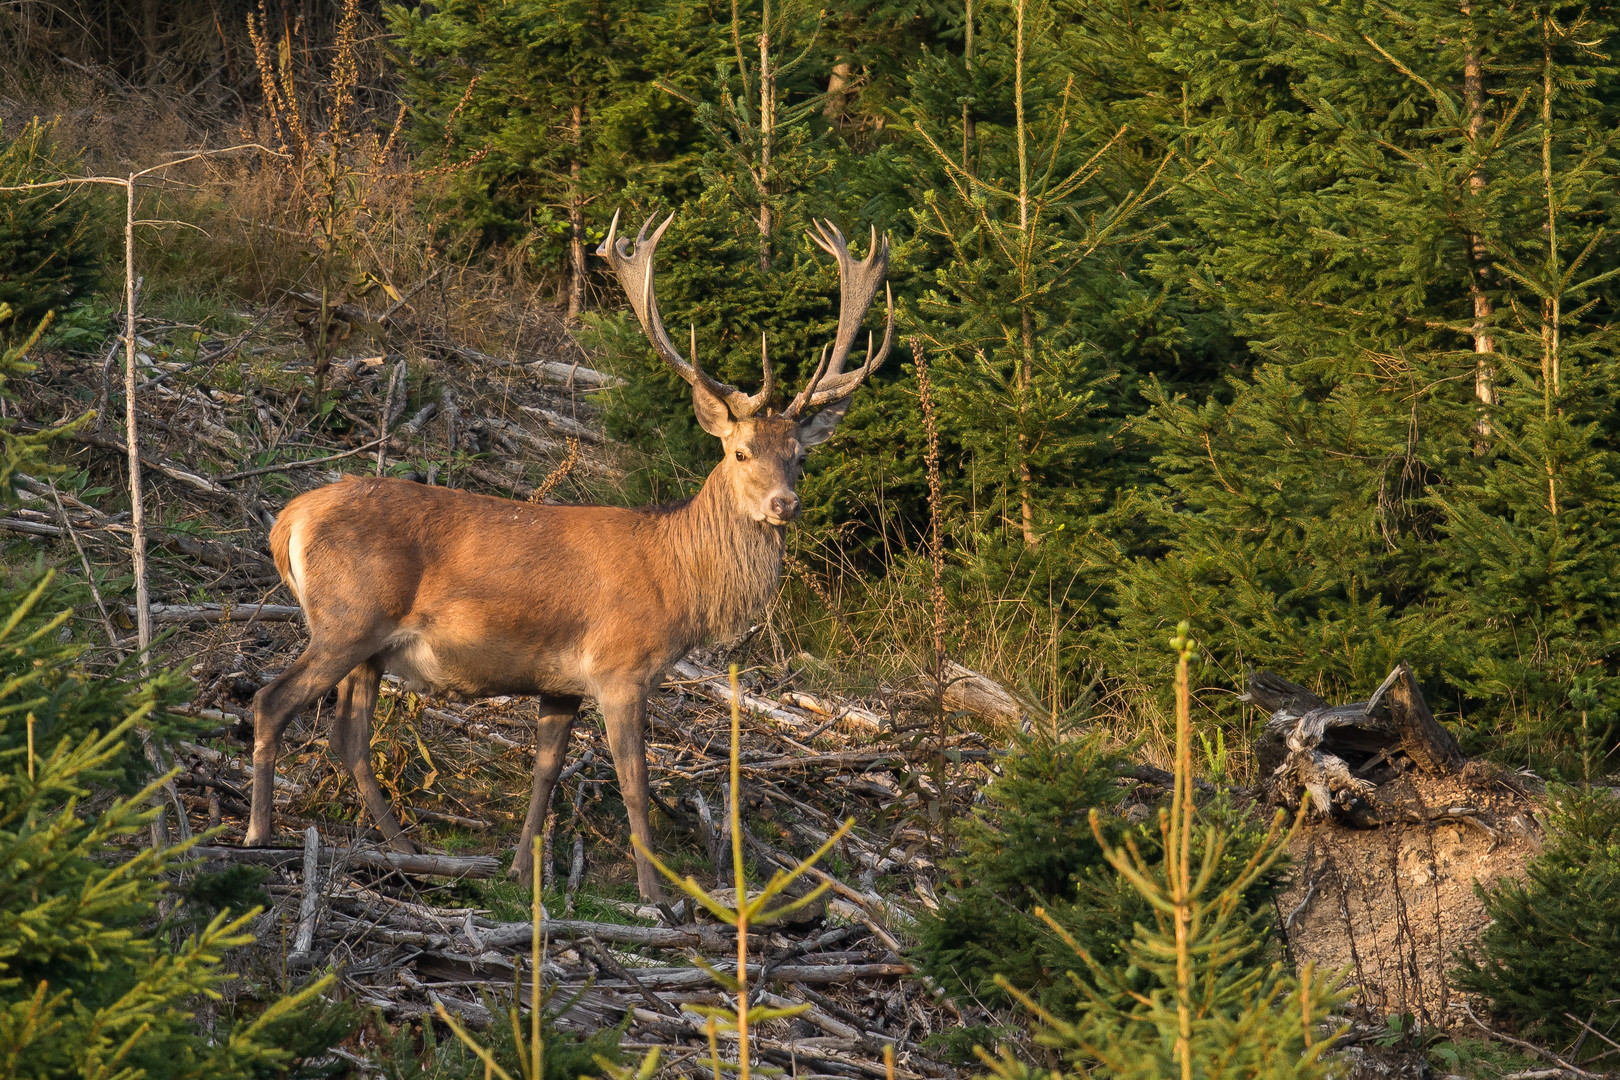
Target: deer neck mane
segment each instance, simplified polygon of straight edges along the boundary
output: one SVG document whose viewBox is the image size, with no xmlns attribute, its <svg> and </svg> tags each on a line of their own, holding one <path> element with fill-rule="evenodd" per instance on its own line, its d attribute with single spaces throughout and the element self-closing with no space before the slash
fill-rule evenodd
<svg viewBox="0 0 1620 1080">
<path fill-rule="evenodd" d="M 735 637 L 743 633 L 774 595 L 779 581 L 783 557 L 785 528 L 754 520 L 732 498 L 729 485 L 718 480 L 719 465 L 692 499 L 675 507 L 662 521 L 669 555 L 683 581 L 689 583 L 689 613 L 696 644 Z"/>
</svg>

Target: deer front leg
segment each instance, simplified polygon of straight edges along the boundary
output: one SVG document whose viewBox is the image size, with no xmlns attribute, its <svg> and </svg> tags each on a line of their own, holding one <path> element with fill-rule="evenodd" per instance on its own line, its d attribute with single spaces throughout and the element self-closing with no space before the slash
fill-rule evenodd
<svg viewBox="0 0 1620 1080">
<path fill-rule="evenodd" d="M 536 753 L 530 801 L 521 837 L 517 846 L 509 876 L 527 886 L 532 884 L 533 868 L 533 839 L 542 829 L 556 783 L 564 764 L 570 735 L 581 701 L 580 697 L 561 697 L 541 696 L 536 738 Z"/>
<path fill-rule="evenodd" d="M 642 899 L 649 903 L 661 903 L 665 897 L 657 871 L 642 852 L 652 850 L 649 816 L 649 789 L 648 768 L 645 750 L 645 688 L 638 685 L 633 692 L 601 698 L 600 703 L 606 725 L 607 736 L 628 817 L 632 835 L 642 848 L 634 852 L 638 888 Z"/>
</svg>

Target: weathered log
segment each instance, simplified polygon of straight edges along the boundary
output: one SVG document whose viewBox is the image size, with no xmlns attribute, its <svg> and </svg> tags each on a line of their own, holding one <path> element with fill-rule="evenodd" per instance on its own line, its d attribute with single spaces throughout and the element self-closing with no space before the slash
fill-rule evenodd
<svg viewBox="0 0 1620 1080">
<path fill-rule="evenodd" d="M 525 368 L 550 382 L 560 383 L 565 386 L 576 386 L 599 388 L 622 385 L 623 381 L 612 375 L 579 365 L 555 361 L 537 360 L 524 364 Z"/>
<path fill-rule="evenodd" d="M 35 536 L 58 537 L 63 536 L 63 531 L 60 527 L 46 523 L 27 520 L 16 517 L 0 518 L 0 530 Z"/>
<path fill-rule="evenodd" d="M 1355 825 L 1379 825 L 1380 813 L 1367 801 L 1379 783 L 1368 776 L 1381 775 L 1386 781 L 1399 774 L 1405 760 L 1428 773 L 1450 774 L 1466 761 L 1456 740 L 1430 713 L 1407 663 L 1400 662 L 1367 701 L 1331 706 L 1311 690 L 1266 671 L 1251 671 L 1241 700 L 1272 711 L 1256 750 L 1263 769 L 1270 773 L 1261 786 L 1272 801 L 1294 805 L 1300 788 L 1310 793 L 1317 814 L 1336 812 Z"/>
<path fill-rule="evenodd" d="M 327 848 L 321 852 L 321 863 L 329 865 L 348 865 L 383 871 L 394 870 L 414 874 L 451 877 L 486 878 L 495 876 L 500 870 L 499 860 L 491 856 L 457 856 L 430 854 L 417 854 L 344 848 Z M 275 866 L 300 862 L 303 857 L 303 849 L 199 846 L 191 849 L 191 853 L 200 858 Z"/>
<path fill-rule="evenodd" d="M 298 606 L 250 603 L 235 605 L 225 605 L 214 603 L 187 605 L 151 604 L 151 613 L 154 623 L 297 621 L 302 614 Z M 132 619 L 136 614 L 136 608 L 130 605 L 127 610 Z"/>
<path fill-rule="evenodd" d="M 292 953 L 286 958 L 289 968 L 297 969 L 310 966 L 313 960 L 313 946 L 319 907 L 320 882 L 319 859 L 319 832 L 313 825 L 306 829 L 303 852 L 303 877 L 299 924 Z"/>
<path fill-rule="evenodd" d="M 841 963 L 820 965 L 809 964 L 777 967 L 762 980 L 771 983 L 803 983 L 809 985 L 841 984 L 869 979 L 892 979 L 912 975 L 913 969 L 905 963 Z M 669 991 L 710 988 L 716 984 L 707 970 L 695 967 L 643 967 L 635 970 L 638 982 L 651 991 Z M 609 978 L 594 980 L 593 985 L 602 989 L 634 990 L 620 980 Z M 711 966 L 720 974 L 735 974 L 735 962 L 716 961 Z M 558 990 L 565 994 L 580 985 L 564 979 L 558 983 Z M 500 985 L 499 981 L 492 980 L 492 985 Z"/>
<path fill-rule="evenodd" d="M 1025 709 L 1012 694 L 997 682 L 952 661 L 946 661 L 944 667 L 943 705 L 950 711 L 965 712 L 981 718 L 1007 724 L 1022 724 L 1025 718 Z"/>
<path fill-rule="evenodd" d="M 260 553 L 216 541 L 205 540 L 183 533 L 169 533 L 162 537 L 161 542 L 165 547 L 199 560 L 205 564 L 221 570 L 243 569 L 255 572 L 255 576 L 275 580 L 280 580 L 271 561 Z"/>
<path fill-rule="evenodd" d="M 677 928 L 633 926 L 580 920 L 543 919 L 542 933 L 556 940 L 574 940 L 594 936 L 605 942 L 670 949 L 696 948 L 704 951 L 724 953 L 736 949 L 735 932 L 717 926 L 689 925 Z M 532 922 L 509 922 L 479 932 L 487 947 L 498 951 L 530 943 Z"/>
<path fill-rule="evenodd" d="M 727 676 L 719 672 L 703 668 L 688 659 L 673 664 L 671 669 L 680 679 L 679 685 L 717 703 L 730 705 L 732 696 Z M 793 726 L 809 723 L 812 717 L 782 708 L 778 705 L 743 690 L 741 696 L 741 704 L 744 709 Z"/>
<path fill-rule="evenodd" d="M 835 722 L 850 721 L 871 730 L 881 730 L 887 722 L 885 718 L 869 710 L 844 702 L 825 701 L 812 695 L 796 691 L 785 691 L 781 696 L 782 703 L 806 710 Z"/>
</svg>

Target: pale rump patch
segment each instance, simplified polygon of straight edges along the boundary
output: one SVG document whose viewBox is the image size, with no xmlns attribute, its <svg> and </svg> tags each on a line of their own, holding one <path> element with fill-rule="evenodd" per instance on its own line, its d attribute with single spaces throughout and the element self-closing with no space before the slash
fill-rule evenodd
<svg viewBox="0 0 1620 1080">
<path fill-rule="evenodd" d="M 298 600 L 301 607 L 307 608 L 303 587 L 303 583 L 305 575 L 304 542 L 305 519 L 301 516 L 294 519 L 290 529 L 287 552 L 288 566 L 288 579 L 286 583 Z"/>
</svg>

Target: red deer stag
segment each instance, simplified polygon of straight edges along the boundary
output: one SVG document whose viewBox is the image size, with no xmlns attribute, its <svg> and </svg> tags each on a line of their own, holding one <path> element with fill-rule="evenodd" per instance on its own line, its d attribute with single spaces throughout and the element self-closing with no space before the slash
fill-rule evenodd
<svg viewBox="0 0 1620 1080">
<path fill-rule="evenodd" d="M 779 413 L 767 407 L 775 382 L 766 356 L 761 391 L 749 396 L 699 369 L 694 342 L 690 362 L 676 349 L 662 325 L 653 284 L 653 255 L 673 215 L 648 237 L 644 223 L 631 254 L 627 237 L 615 240 L 617 217 L 602 248 L 656 353 L 690 383 L 698 423 L 723 443 L 723 457 L 693 499 L 652 508 L 531 504 L 395 479 L 346 479 L 290 501 L 269 535 L 276 566 L 303 608 L 310 632 L 309 648 L 255 697 L 254 780 L 248 846 L 272 840 L 272 778 L 281 735 L 292 717 L 338 687 L 330 742 L 353 777 L 368 813 L 397 850 L 412 850 L 369 765 L 370 727 L 382 675 L 392 671 L 415 687 L 462 697 L 536 694 L 540 707 L 531 798 L 512 873 L 526 882 L 532 873 L 532 839 L 542 823 L 583 697 L 599 703 L 633 836 L 650 850 L 644 729 L 645 698 L 664 670 L 698 644 L 740 633 L 771 597 L 779 581 L 785 529 L 800 509 L 795 489 L 807 449 L 828 439 L 855 391 L 886 359 L 895 332 L 891 293 L 885 337 L 857 369 L 843 368 L 886 272 L 888 243 L 873 232 L 869 255 L 856 263 L 838 229 L 818 222 L 813 239 L 838 262 L 842 298 L 837 331 L 804 389 Z M 635 860 L 639 892 L 650 901 L 663 895 L 652 865 L 638 853 Z"/>
</svg>

